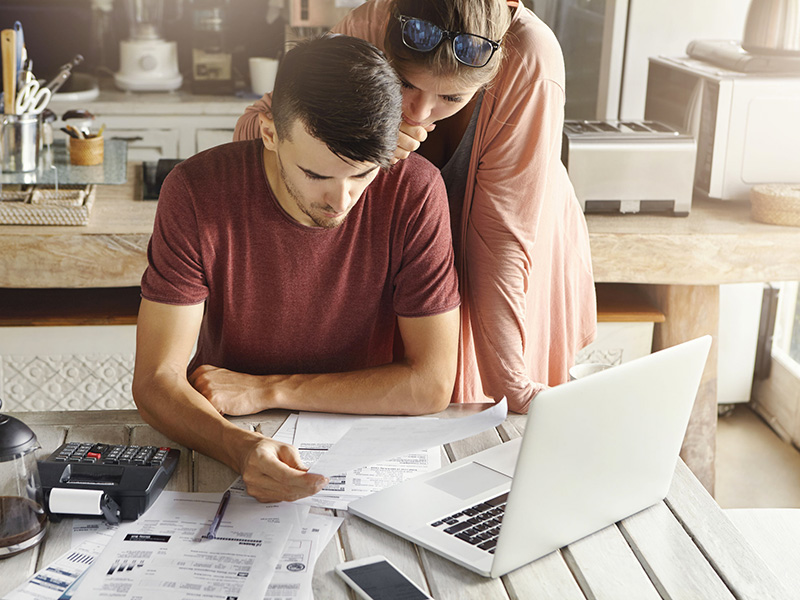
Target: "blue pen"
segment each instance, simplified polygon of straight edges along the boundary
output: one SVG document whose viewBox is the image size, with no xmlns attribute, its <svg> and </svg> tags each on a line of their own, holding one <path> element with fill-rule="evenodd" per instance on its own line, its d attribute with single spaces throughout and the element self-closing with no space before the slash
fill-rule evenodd
<svg viewBox="0 0 800 600">
<path fill-rule="evenodd" d="M 209 539 L 213 539 L 216 537 L 217 531 L 221 522 L 229 501 L 231 495 L 230 490 L 226 490 L 223 495 L 220 502 L 215 515 L 211 523 L 206 537 Z"/>
</svg>

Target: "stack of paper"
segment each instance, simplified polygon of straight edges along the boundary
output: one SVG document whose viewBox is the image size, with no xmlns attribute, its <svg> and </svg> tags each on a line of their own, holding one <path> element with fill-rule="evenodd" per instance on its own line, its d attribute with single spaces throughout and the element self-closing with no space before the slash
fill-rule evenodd
<svg viewBox="0 0 800 600">
<path fill-rule="evenodd" d="M 339 527 L 343 519 L 308 513 L 308 507 L 294 504 L 262 504 L 249 497 L 232 497 L 215 539 L 204 538 L 220 500 L 220 494 L 165 492 L 138 521 L 122 524 L 114 531 L 102 531 L 82 539 L 79 544 L 7 596 L 6 600 L 110 599 L 158 598 L 162 600 L 197 600 L 201 598 L 285 598 L 290 588 L 296 599 L 312 598 L 312 576 L 317 557 Z"/>
</svg>

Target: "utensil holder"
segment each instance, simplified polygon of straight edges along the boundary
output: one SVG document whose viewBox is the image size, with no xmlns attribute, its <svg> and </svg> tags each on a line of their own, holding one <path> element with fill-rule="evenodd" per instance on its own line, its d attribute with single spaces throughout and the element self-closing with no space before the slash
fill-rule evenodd
<svg viewBox="0 0 800 600">
<path fill-rule="evenodd" d="M 104 160 L 104 138 L 100 136 L 84 139 L 70 138 L 68 139 L 70 163 L 74 165 L 89 166 L 102 164 Z"/>
<path fill-rule="evenodd" d="M 11 115 L 2 115 L 2 144 L 0 150 L 2 154 L 2 171 L 7 173 L 35 171 L 38 167 L 39 151 L 41 147 L 41 114 Z"/>
</svg>

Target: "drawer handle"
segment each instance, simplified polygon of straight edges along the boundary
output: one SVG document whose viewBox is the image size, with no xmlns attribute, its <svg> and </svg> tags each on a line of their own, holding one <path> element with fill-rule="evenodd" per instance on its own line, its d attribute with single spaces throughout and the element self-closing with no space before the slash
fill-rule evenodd
<svg viewBox="0 0 800 600">
<path fill-rule="evenodd" d="M 110 139 L 115 140 L 117 140 L 129 142 L 143 141 L 145 139 L 144 138 L 140 136 L 128 137 L 121 137 L 115 136 Z"/>
</svg>

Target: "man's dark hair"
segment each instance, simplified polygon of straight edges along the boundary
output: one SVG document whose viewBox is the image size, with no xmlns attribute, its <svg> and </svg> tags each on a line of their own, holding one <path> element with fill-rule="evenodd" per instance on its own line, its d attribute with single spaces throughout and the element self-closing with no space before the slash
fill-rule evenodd
<svg viewBox="0 0 800 600">
<path fill-rule="evenodd" d="M 370 43 L 357 38 L 341 35 L 327 35 L 301 42 L 287 53 L 281 61 L 276 78 L 272 100 L 272 115 L 279 138 L 289 139 L 293 121 L 300 120 L 310 135 L 326 144 L 331 151 L 341 158 L 356 162 L 369 162 L 388 168 L 396 150 L 402 107 L 402 93 L 399 79 L 382 53 Z"/>
</svg>

